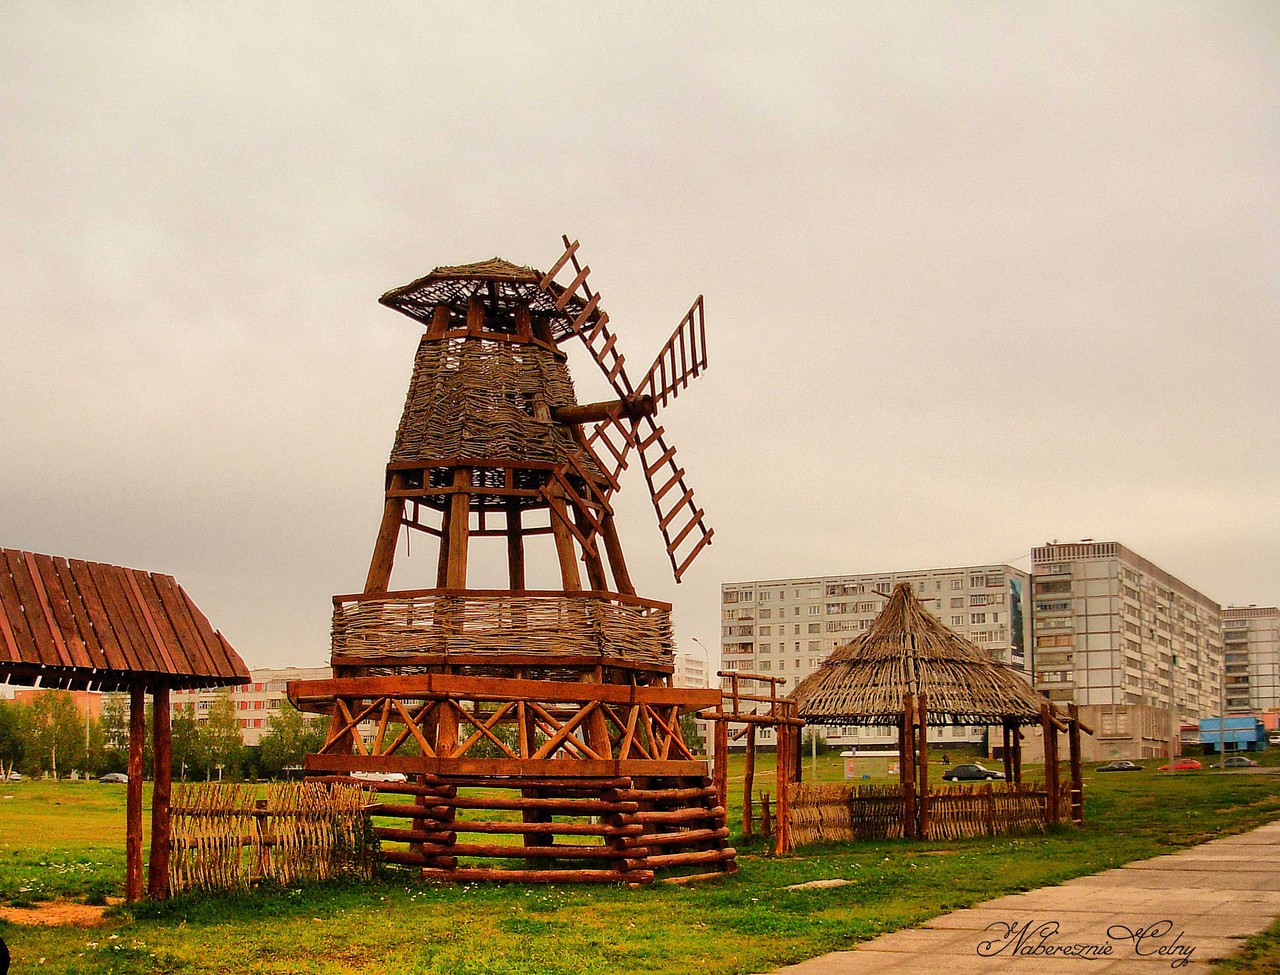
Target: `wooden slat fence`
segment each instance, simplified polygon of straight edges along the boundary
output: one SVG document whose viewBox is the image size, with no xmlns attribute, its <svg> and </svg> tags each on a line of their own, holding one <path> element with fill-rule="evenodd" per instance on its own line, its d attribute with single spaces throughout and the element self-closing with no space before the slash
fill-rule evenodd
<svg viewBox="0 0 1280 975">
<path fill-rule="evenodd" d="M 285 884 L 344 876 L 371 877 L 376 847 L 365 810 L 365 793 L 357 786 L 286 782 L 268 787 L 266 800 L 257 799 L 257 787 L 243 784 L 197 783 L 174 786 L 169 878 L 171 894 L 200 891 L 245 889 L 262 880 Z"/>
<path fill-rule="evenodd" d="M 789 793 L 792 847 L 813 843 L 892 839 L 902 838 L 904 791 L 900 785 L 854 785 L 836 784 L 793 784 Z M 980 785 L 939 787 L 930 790 L 927 839 L 945 840 L 1041 831 L 1046 828 L 1047 791 L 1040 783 L 1013 785 L 985 783 Z M 1065 822 L 1069 818 L 1070 802 L 1067 790 L 1061 790 L 1059 819 Z"/>
</svg>

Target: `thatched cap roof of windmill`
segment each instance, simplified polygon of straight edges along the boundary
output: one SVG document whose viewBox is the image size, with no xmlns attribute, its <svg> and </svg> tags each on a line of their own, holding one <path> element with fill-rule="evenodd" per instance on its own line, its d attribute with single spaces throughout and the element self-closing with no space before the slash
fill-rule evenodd
<svg viewBox="0 0 1280 975">
<path fill-rule="evenodd" d="M 1038 721 L 1047 698 L 1035 691 L 1019 674 L 994 662 L 984 650 L 949 629 L 923 607 L 905 582 L 895 589 L 869 629 L 847 645 L 837 648 L 815 672 L 799 684 L 789 697 L 796 702 L 799 716 L 811 724 L 846 725 L 879 725 L 896 723 L 906 694 L 927 693 L 930 723 L 997 724 L 1008 718 L 1024 724 Z"/>
<path fill-rule="evenodd" d="M 479 295 L 491 311 L 500 312 L 518 305 L 526 305 L 532 313 L 546 316 L 556 341 L 560 342 L 572 336 L 572 323 L 587 305 L 576 293 L 565 299 L 563 308 L 556 307 L 566 288 L 552 281 L 544 291 L 541 286 L 543 271 L 513 263 L 496 256 L 489 259 L 465 265 L 437 267 L 425 276 L 381 296 L 379 302 L 425 324 L 430 323 L 435 306 L 445 304 L 464 316 L 472 296 Z M 597 305 L 585 320 L 594 323 L 602 312 Z"/>
</svg>

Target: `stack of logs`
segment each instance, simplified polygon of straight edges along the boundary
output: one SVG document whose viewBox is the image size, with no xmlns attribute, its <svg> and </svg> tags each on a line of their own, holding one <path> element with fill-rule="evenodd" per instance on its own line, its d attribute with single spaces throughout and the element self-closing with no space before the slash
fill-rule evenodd
<svg viewBox="0 0 1280 975">
<path fill-rule="evenodd" d="M 383 862 L 420 868 L 423 879 L 453 882 L 479 881 L 652 884 L 657 870 L 699 875 L 734 872 L 736 851 L 728 845 L 729 832 L 714 784 L 708 777 L 506 777 L 424 774 L 405 782 L 370 782 L 335 775 L 319 781 L 361 783 L 380 794 L 366 809 L 374 819 Z"/>
</svg>

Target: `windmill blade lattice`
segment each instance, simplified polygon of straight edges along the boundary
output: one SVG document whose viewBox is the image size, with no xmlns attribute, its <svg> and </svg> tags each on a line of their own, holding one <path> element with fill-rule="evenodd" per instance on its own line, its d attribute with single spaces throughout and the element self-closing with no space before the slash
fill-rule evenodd
<svg viewBox="0 0 1280 975">
<path fill-rule="evenodd" d="M 606 505 L 633 448 L 639 453 L 666 552 L 677 582 L 714 535 L 685 480 L 685 470 L 676 462 L 676 450 L 664 441 L 664 429 L 654 422 L 651 413 L 679 395 L 707 366 L 703 296 L 699 296 L 671 335 L 639 385 L 633 387 L 625 371 L 625 357 L 617 351 L 617 337 L 608 327 L 608 313 L 599 307 L 600 296 L 587 284 L 590 268 L 578 260 L 579 243 L 564 236 L 565 252 L 544 276 L 540 287 L 555 297 L 558 310 L 567 307 L 576 295 L 583 308 L 573 321 L 573 332 L 580 338 L 620 399 L 606 418 L 596 424 L 589 435 L 580 441 L 584 452 L 592 457 L 607 479 L 601 500 Z M 651 412 L 636 414 L 627 409 L 627 402 L 647 398 Z M 570 284 L 560 287 L 553 279 L 568 266 L 575 272 Z"/>
</svg>

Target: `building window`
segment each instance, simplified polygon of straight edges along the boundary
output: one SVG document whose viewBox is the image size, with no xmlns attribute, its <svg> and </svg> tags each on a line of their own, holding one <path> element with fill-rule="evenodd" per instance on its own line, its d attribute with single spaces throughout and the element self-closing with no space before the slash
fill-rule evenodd
<svg viewBox="0 0 1280 975">
<path fill-rule="evenodd" d="M 959 626 L 963 625 L 963 615 L 953 615 L 951 618 L 951 626 Z"/>
<path fill-rule="evenodd" d="M 950 590 L 961 590 L 963 587 L 963 580 L 959 578 L 954 578 L 950 580 Z"/>
<path fill-rule="evenodd" d="M 821 623 L 809 623 L 808 626 L 808 633 L 812 634 L 821 632 Z"/>
<path fill-rule="evenodd" d="M 970 613 L 970 625 L 982 624 L 986 623 L 987 617 L 987 613 Z"/>
</svg>

